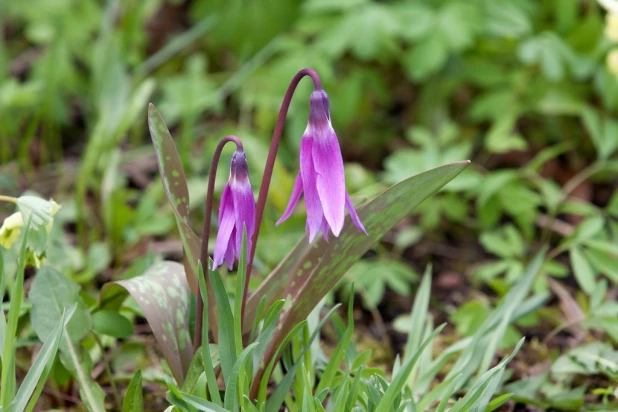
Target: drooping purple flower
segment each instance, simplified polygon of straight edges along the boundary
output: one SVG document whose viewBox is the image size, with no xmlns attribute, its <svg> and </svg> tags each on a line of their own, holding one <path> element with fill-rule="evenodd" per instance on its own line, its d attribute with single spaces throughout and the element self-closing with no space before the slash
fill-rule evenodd
<svg viewBox="0 0 618 412">
<path fill-rule="evenodd" d="M 222 193 L 219 212 L 219 229 L 216 240 L 213 261 L 213 269 L 221 265 L 225 259 L 230 270 L 233 268 L 234 260 L 240 258 L 243 230 L 243 224 L 246 228 L 248 252 L 251 250 L 251 238 L 254 232 L 255 224 L 255 203 L 248 175 L 248 167 L 245 153 L 241 151 L 234 151 L 231 163 L 229 180 Z"/>
<path fill-rule="evenodd" d="M 278 225 L 290 217 L 302 193 L 304 193 L 307 212 L 306 230 L 309 234 L 309 241 L 312 242 L 320 229 L 324 236 L 327 241 L 329 228 L 337 238 L 344 225 L 344 214 L 346 206 L 355 225 L 363 233 L 367 234 L 355 210 L 345 186 L 345 179 L 342 155 L 337 137 L 331 123 L 329 103 L 327 94 L 322 90 L 315 90 L 311 95 L 309 121 L 301 141 L 300 156 L 300 171 L 296 178 L 292 194 L 286 209 L 283 215 L 276 224 Z"/>
</svg>

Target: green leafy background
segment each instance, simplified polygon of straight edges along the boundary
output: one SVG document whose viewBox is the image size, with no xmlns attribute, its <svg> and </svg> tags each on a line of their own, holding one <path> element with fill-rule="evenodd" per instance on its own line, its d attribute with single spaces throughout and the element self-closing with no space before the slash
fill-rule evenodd
<svg viewBox="0 0 618 412">
<path fill-rule="evenodd" d="M 355 342 L 374 351 L 370 360 L 387 372 L 403 349 L 402 336 L 410 330 L 408 312 L 422 272 L 431 262 L 434 276 L 427 310 L 438 323 L 447 322 L 442 344 L 473 336 L 502 299 L 525 277 L 529 261 L 547 244 L 548 256 L 532 285 L 533 311 L 512 318 L 498 347 L 506 357 L 523 336 L 527 337 L 503 378 L 509 404 L 576 410 L 588 404 L 607 411 L 616 408 L 618 323 L 615 296 L 618 283 L 618 80 L 607 64 L 607 54 L 617 45 L 605 35 L 607 14 L 594 0 L 389 0 L 226 1 L 222 0 L 126 1 L 64 0 L 0 1 L 0 194 L 18 197 L 27 190 L 62 204 L 49 235 L 29 241 L 46 242 L 45 268 L 25 272 L 26 299 L 18 312 L 15 365 L 25 374 L 36 344 L 48 342 L 67 309 L 76 306 L 62 333 L 71 338 L 61 342 L 48 380 L 56 392 L 78 394 L 91 409 L 101 410 L 112 403 L 112 384 L 131 390 L 127 410 L 141 401 L 159 411 L 165 383 L 189 370 L 190 357 L 179 350 L 176 364 L 155 351 L 155 337 L 163 336 L 144 321 L 152 314 L 118 287 L 102 284 L 125 285 L 156 263 L 175 275 L 184 274 L 181 263 L 183 243 L 196 252 L 196 233 L 200 233 L 210 156 L 219 138 L 234 133 L 244 140 L 254 189 L 258 188 L 270 137 L 288 80 L 302 67 L 317 69 L 330 98 L 333 123 L 341 142 L 349 191 L 357 205 L 412 175 L 446 164 L 469 159 L 473 162 L 453 181 L 406 216 L 346 274 L 326 297 L 329 302 L 348 298 L 352 283 L 357 294 Z M 305 225 L 302 205 L 290 220 L 275 229 L 274 224 L 286 206 L 298 168 L 298 148 L 306 123 L 311 83 L 303 80 L 292 103 L 276 165 L 250 286 L 271 303 L 281 291 L 264 290 L 260 283 L 290 251 L 303 255 L 309 250 L 302 240 Z M 165 139 L 149 141 L 147 103 L 154 102 L 171 132 L 188 182 L 162 181 L 155 162 Z M 2 299 L 18 283 L 18 246 L 4 252 Z M 227 177 L 230 147 L 223 154 L 216 186 L 217 200 Z M 180 349 L 180 330 L 191 323 L 193 301 L 187 295 L 182 326 L 171 334 Z M 42 400 L 49 409 L 63 406 L 48 390 Z M 140 399 L 139 381 L 158 385 Z M 13 205 L 1 203 L 0 218 L 13 214 Z M 234 289 L 235 276 L 224 279 L 229 291 Z M 260 304 L 256 295 L 248 304 L 256 312 Z M 188 283 L 197 290 L 192 274 Z"/>
</svg>

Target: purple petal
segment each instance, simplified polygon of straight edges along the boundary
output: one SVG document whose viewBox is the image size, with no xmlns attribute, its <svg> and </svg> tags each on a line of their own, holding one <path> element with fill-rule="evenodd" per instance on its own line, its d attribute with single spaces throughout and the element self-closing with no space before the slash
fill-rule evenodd
<svg viewBox="0 0 618 412">
<path fill-rule="evenodd" d="M 328 243 L 329 231 L 330 229 L 328 223 L 325 218 L 323 218 L 321 228 L 322 232 L 326 242 Z"/>
<path fill-rule="evenodd" d="M 233 270 L 233 267 L 235 259 L 234 243 L 233 241 L 229 241 L 228 243 L 227 250 L 226 250 L 224 258 L 230 271 Z M 234 239 L 235 237 L 236 228 L 234 228 L 231 234 L 231 235 L 230 239 Z"/>
<path fill-rule="evenodd" d="M 309 242 L 311 243 L 320 229 L 323 216 L 322 206 L 316 185 L 316 174 L 314 168 L 314 163 L 312 157 L 312 149 L 313 139 L 303 136 L 301 141 L 300 158 L 300 166 L 307 212 L 307 220 L 306 227 L 309 234 Z"/>
<path fill-rule="evenodd" d="M 349 195 L 346 190 L 345 195 L 346 200 L 345 198 L 347 208 L 350 214 L 351 219 L 356 227 L 362 232 L 366 235 L 368 235 L 368 234 L 358 216 L 356 212 L 353 204 Z"/>
<path fill-rule="evenodd" d="M 345 180 L 343 162 L 339 144 L 333 129 L 329 124 L 325 130 L 313 129 L 319 132 L 313 140 L 312 152 L 313 162 L 317 176 L 316 183 L 318 195 L 322 205 L 323 213 L 335 236 L 339 236 L 342 229 L 344 221 L 345 199 Z"/>
<path fill-rule="evenodd" d="M 230 194 L 230 186 L 226 185 L 223 192 L 219 213 L 219 229 L 217 235 L 213 259 L 213 270 L 222 264 L 224 257 L 227 261 L 227 255 L 229 251 L 231 236 L 234 229 L 235 221 L 235 217 L 233 200 Z"/>
<path fill-rule="evenodd" d="M 288 219 L 291 215 L 303 191 L 303 185 L 301 173 L 299 172 L 296 177 L 292 193 L 288 204 L 284 213 L 281 218 L 277 221 L 275 225 L 277 226 L 281 223 Z"/>
<path fill-rule="evenodd" d="M 251 250 L 251 238 L 254 232 L 255 222 L 255 201 L 251 187 L 248 181 L 247 181 L 246 185 L 240 185 L 237 187 L 233 187 L 232 194 L 234 205 L 236 231 L 235 244 L 235 248 L 236 256 L 239 257 L 242 243 L 243 225 L 246 226 L 247 236 L 247 242 L 248 250 Z"/>
</svg>

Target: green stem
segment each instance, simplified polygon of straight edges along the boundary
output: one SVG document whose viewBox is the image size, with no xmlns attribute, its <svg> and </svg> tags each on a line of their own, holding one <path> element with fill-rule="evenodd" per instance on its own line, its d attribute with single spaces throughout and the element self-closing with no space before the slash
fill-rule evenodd
<svg viewBox="0 0 618 412">
<path fill-rule="evenodd" d="M 0 195 L 0 201 L 4 201 L 16 204 L 18 199 L 14 197 L 8 196 Z"/>
</svg>

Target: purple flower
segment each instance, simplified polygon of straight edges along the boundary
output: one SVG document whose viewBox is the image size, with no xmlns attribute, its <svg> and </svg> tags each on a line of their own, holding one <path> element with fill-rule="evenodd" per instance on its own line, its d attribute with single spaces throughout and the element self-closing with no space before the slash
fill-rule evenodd
<svg viewBox="0 0 618 412">
<path fill-rule="evenodd" d="M 283 215 L 276 224 L 278 225 L 289 218 L 303 192 L 307 211 L 306 229 L 309 234 L 309 241 L 312 242 L 320 229 L 324 236 L 327 241 L 329 228 L 337 238 L 344 225 L 344 208 L 348 209 L 353 222 L 360 231 L 367 234 L 355 210 L 345 186 L 345 180 L 343 162 L 340 148 L 337 137 L 331 123 L 328 96 L 323 90 L 315 90 L 310 97 L 310 112 L 308 125 L 302 137 L 300 153 L 300 171 L 297 176 L 289 203 Z"/>
<path fill-rule="evenodd" d="M 232 269 L 235 259 L 239 259 L 242 244 L 243 224 L 246 228 L 248 249 L 251 250 L 251 238 L 254 232 L 255 224 L 255 203 L 252 190 L 248 176 L 248 167 L 245 153 L 241 151 L 234 151 L 231 163 L 229 180 L 222 193 L 219 212 L 219 230 L 216 239 L 213 262 L 213 269 L 221 265 L 225 259 L 230 270 Z"/>
</svg>

